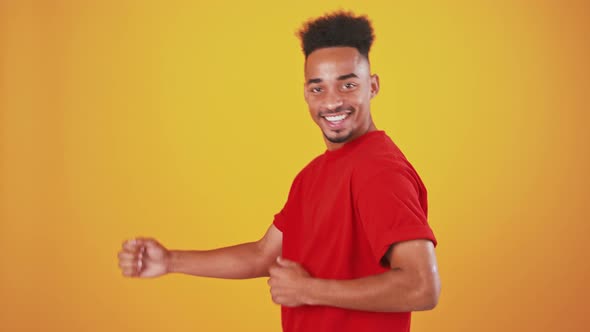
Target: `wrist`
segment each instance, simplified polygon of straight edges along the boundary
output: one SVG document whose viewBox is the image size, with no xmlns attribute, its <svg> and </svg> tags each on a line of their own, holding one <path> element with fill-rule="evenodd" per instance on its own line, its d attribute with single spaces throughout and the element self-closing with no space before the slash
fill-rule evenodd
<svg viewBox="0 0 590 332">
<path fill-rule="evenodd" d="M 302 302 L 306 305 L 314 306 L 321 305 L 318 297 L 319 293 L 323 286 L 322 283 L 323 280 L 316 278 L 310 277 L 306 280 L 305 280 L 303 289 L 301 293 L 302 295 Z"/>
<path fill-rule="evenodd" d="M 165 260 L 164 258 L 166 274 L 167 273 L 176 273 L 178 272 L 178 268 L 177 264 L 178 260 L 178 255 L 180 254 L 178 250 L 167 250 L 165 254 Z"/>
</svg>

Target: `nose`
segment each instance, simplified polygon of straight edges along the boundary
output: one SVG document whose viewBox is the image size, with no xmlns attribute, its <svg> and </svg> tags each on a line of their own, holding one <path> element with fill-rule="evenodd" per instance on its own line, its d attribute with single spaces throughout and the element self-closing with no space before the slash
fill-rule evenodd
<svg viewBox="0 0 590 332">
<path fill-rule="evenodd" d="M 323 105 L 326 110 L 333 111 L 339 107 L 343 105 L 343 101 L 342 96 L 337 92 L 339 91 L 326 91 L 325 95 L 324 96 Z"/>
</svg>

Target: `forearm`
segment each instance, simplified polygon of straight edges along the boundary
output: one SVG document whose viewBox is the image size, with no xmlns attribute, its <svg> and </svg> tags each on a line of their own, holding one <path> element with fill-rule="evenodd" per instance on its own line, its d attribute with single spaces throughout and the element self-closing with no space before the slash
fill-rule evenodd
<svg viewBox="0 0 590 332">
<path fill-rule="evenodd" d="M 393 269 L 384 273 L 363 278 L 348 280 L 332 280 L 312 278 L 304 291 L 305 302 L 310 305 L 317 305 L 330 306 L 358 310 L 380 312 L 404 312 L 426 310 L 432 309 L 437 304 L 440 287 L 438 279 L 434 280 L 411 275 L 400 269 Z"/>
<path fill-rule="evenodd" d="M 268 275 L 268 267 L 274 259 L 265 257 L 256 242 L 251 242 L 228 247 L 204 251 L 188 251 L 176 250 L 170 251 L 168 270 L 171 273 L 180 273 L 198 276 L 231 279 L 243 279 L 260 277 Z"/>
</svg>

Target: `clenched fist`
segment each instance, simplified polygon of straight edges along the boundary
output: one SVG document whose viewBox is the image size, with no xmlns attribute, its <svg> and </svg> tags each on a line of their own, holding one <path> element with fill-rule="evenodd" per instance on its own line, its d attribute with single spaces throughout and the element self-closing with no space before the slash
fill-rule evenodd
<svg viewBox="0 0 590 332">
<path fill-rule="evenodd" d="M 165 274 L 169 272 L 169 268 L 170 252 L 163 246 L 155 240 L 150 238 L 136 238 L 124 242 L 122 246 L 122 250 L 118 253 L 119 265 L 123 275 L 129 277 L 140 277 L 144 278 L 157 277 Z"/>
<path fill-rule="evenodd" d="M 306 296 L 306 288 L 311 278 L 310 274 L 299 264 L 293 261 L 288 260 L 281 257 L 277 257 L 276 264 L 270 267 L 269 272 L 270 277 L 267 282 L 270 287 L 270 291 L 273 302 L 277 304 L 289 307 L 295 307 L 305 305 L 307 301 Z"/>
</svg>

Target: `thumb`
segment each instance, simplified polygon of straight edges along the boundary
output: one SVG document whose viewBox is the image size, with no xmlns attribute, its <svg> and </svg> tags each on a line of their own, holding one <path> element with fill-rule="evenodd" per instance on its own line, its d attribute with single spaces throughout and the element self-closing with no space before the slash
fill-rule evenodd
<svg viewBox="0 0 590 332">
<path fill-rule="evenodd" d="M 292 267 L 297 265 L 297 263 L 293 261 L 286 259 L 280 256 L 277 257 L 277 262 L 280 266 L 285 267 Z"/>
</svg>

